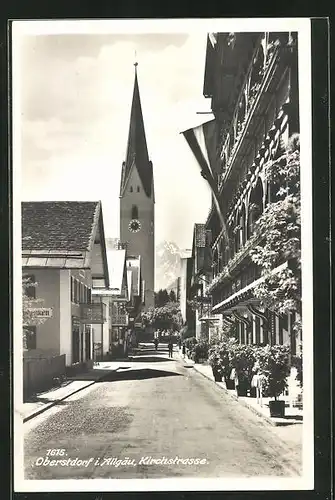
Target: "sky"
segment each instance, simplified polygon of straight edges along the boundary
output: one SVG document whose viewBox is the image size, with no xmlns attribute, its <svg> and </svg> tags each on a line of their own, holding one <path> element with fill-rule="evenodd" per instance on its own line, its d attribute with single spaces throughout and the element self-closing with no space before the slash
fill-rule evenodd
<svg viewBox="0 0 335 500">
<path fill-rule="evenodd" d="M 149 155 L 153 163 L 155 188 L 155 235 L 156 245 L 165 240 L 174 242 L 181 248 L 191 248 L 194 223 L 205 222 L 210 206 L 210 192 L 190 149 L 180 132 L 205 120 L 206 115 L 197 115 L 196 111 L 210 111 L 210 101 L 202 96 L 205 58 L 206 33 L 165 33 L 163 34 L 76 34 L 28 35 L 20 37 L 19 50 L 13 57 L 18 57 L 20 122 L 21 152 L 21 199 L 25 201 L 46 200 L 102 200 L 106 238 L 119 237 L 119 189 L 121 166 L 125 159 L 134 77 L 134 61 L 138 62 L 138 77 Z"/>
</svg>

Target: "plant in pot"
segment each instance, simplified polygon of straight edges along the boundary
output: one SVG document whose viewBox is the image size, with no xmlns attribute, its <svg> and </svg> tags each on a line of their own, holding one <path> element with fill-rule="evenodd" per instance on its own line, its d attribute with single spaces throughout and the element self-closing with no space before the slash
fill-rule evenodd
<svg viewBox="0 0 335 500">
<path fill-rule="evenodd" d="M 201 340 L 200 342 L 194 345 L 193 352 L 193 360 L 197 363 L 202 362 L 208 359 L 208 342 L 204 340 Z"/>
<path fill-rule="evenodd" d="M 226 386 L 227 389 L 235 389 L 235 378 L 231 378 L 232 369 L 234 368 L 232 361 L 234 354 L 234 350 L 237 345 L 236 339 L 232 338 L 227 338 L 223 343 L 221 354 L 222 363 L 223 367 Z"/>
<path fill-rule="evenodd" d="M 275 345 L 271 346 L 266 346 L 258 351 L 257 362 L 259 369 L 259 373 L 262 378 L 262 386 L 270 398 L 275 398 L 269 402 L 270 416 L 275 417 L 284 417 L 285 413 L 285 401 L 278 399 L 287 387 L 287 378 L 290 373 L 290 368 L 289 361 L 290 355 L 289 346 L 285 345 Z"/>
<path fill-rule="evenodd" d="M 220 342 L 219 344 L 211 345 L 208 352 L 208 361 L 212 369 L 213 374 L 214 378 L 215 381 L 218 382 L 222 381 L 223 374 L 223 369 L 221 360 L 220 347 Z"/>
<path fill-rule="evenodd" d="M 185 343 L 186 353 L 188 357 L 192 357 L 192 355 L 194 351 L 194 347 L 197 343 L 197 341 L 195 337 L 190 337 L 186 339 L 185 338 L 184 345 Z"/>
<path fill-rule="evenodd" d="M 255 363 L 256 359 L 255 352 L 256 346 L 250 345 L 245 345 L 241 344 L 235 346 L 231 353 L 231 363 L 233 367 L 236 371 L 236 382 L 235 382 L 237 394 L 239 396 L 246 396 L 251 386 L 251 381 L 253 374 L 253 370 Z"/>
</svg>

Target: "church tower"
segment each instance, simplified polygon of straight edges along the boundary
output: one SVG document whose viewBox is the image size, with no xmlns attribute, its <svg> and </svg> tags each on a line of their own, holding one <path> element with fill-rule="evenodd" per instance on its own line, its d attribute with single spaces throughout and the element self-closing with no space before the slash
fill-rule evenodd
<svg viewBox="0 0 335 500">
<path fill-rule="evenodd" d="M 154 268 L 155 264 L 154 225 L 154 206 L 155 202 L 154 195 L 153 167 L 148 154 L 143 118 L 139 90 L 137 74 L 137 63 L 135 63 L 135 76 L 126 157 L 122 165 L 120 192 L 120 238 L 122 242 L 127 243 L 127 255 L 132 256 L 141 256 L 141 271 L 144 288 L 145 310 L 154 305 Z"/>
</svg>

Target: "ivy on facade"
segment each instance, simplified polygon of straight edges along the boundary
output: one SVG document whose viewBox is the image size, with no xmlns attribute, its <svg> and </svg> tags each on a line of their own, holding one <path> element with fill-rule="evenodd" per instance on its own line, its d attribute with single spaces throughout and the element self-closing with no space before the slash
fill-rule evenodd
<svg viewBox="0 0 335 500">
<path fill-rule="evenodd" d="M 264 212 L 256 222 L 257 231 L 263 236 L 263 244 L 254 247 L 250 252 L 251 260 L 261 267 L 263 281 L 255 290 L 255 295 L 262 301 L 263 305 L 279 314 L 284 314 L 295 312 L 300 316 L 301 312 L 301 213 L 300 186 L 300 149 L 299 136 L 296 134 L 291 137 L 287 149 L 283 155 L 269 163 L 265 167 L 265 175 L 268 182 L 274 189 L 275 200 L 269 203 Z M 276 273 L 272 273 L 274 268 L 287 261 L 289 265 Z"/>
</svg>

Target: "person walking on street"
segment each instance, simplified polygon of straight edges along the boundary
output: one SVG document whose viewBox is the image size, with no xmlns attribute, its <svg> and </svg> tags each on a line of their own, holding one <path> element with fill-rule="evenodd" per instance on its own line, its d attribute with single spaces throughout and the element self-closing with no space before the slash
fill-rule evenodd
<svg viewBox="0 0 335 500">
<path fill-rule="evenodd" d="M 186 347 L 185 342 L 183 342 L 182 347 L 182 352 L 184 359 L 186 355 Z"/>
<path fill-rule="evenodd" d="M 171 336 L 169 338 L 168 344 L 169 354 L 169 358 L 172 358 L 173 356 L 173 340 Z"/>
</svg>

